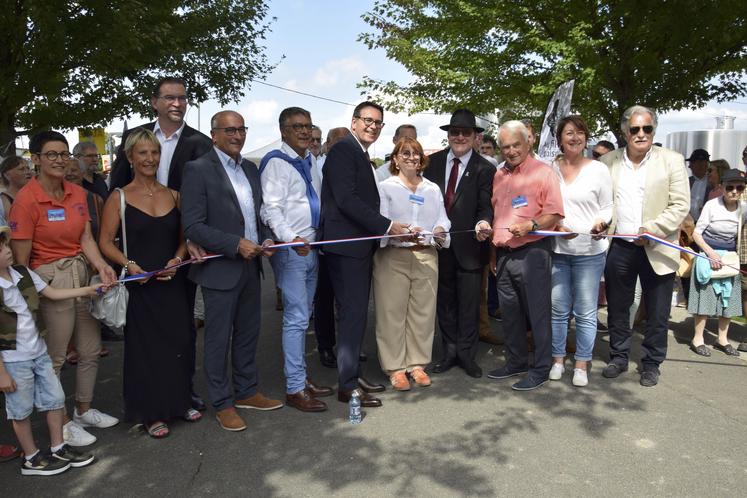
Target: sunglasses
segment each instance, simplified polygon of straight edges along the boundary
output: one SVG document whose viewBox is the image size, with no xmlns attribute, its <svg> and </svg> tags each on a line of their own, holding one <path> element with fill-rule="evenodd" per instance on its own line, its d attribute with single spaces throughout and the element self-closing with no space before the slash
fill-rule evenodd
<svg viewBox="0 0 747 498">
<path fill-rule="evenodd" d="M 728 185 L 724 187 L 726 192 L 731 192 L 735 190 L 740 193 L 744 191 L 745 189 L 745 185 L 737 185 L 739 186 L 732 185 Z"/>
<path fill-rule="evenodd" d="M 451 128 L 448 130 L 448 134 L 453 137 L 462 136 L 467 138 L 473 136 L 474 132 L 474 130 L 473 129 L 465 128 Z"/>
<path fill-rule="evenodd" d="M 637 135 L 641 129 L 643 130 L 645 134 L 649 134 L 653 133 L 654 129 L 653 125 L 646 125 L 644 126 L 634 126 L 629 128 L 630 134 L 633 135 Z"/>
</svg>

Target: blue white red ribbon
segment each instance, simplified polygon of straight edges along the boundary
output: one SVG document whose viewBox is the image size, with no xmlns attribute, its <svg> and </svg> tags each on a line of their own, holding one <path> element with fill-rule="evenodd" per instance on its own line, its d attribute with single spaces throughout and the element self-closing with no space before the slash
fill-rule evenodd
<svg viewBox="0 0 747 498">
<path fill-rule="evenodd" d="M 647 232 L 636 234 L 597 234 L 577 232 L 539 230 L 530 232 L 526 235 L 550 237 L 562 237 L 570 235 L 601 237 L 612 239 L 646 239 L 690 255 L 708 260 L 736 270 L 743 274 L 747 274 L 747 272 L 739 268 L 709 257 L 703 253 L 699 253 L 690 249 L 671 242 Z M 337 244 L 398 238 L 434 235 L 431 231 L 421 231 L 419 232 L 393 235 L 380 235 L 309 242 L 294 241 L 274 244 L 263 246 L 264 249 L 292 248 L 306 246 L 316 247 L 331 244 Z M 196 258 L 190 258 L 178 264 L 169 266 L 161 269 L 125 277 L 117 281 L 121 283 L 147 279 L 167 271 L 198 262 L 223 257 L 221 254 L 210 254 L 200 259 Z M 474 229 L 445 232 L 439 232 L 444 235 L 448 234 L 453 235 L 467 233 L 474 233 Z"/>
</svg>

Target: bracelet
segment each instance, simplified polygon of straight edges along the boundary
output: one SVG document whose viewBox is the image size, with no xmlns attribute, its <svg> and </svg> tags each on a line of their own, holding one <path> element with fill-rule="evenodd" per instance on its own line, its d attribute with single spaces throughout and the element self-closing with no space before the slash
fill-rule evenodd
<svg viewBox="0 0 747 498">
<path fill-rule="evenodd" d="M 174 259 L 177 259 L 180 265 L 183 261 L 183 259 L 179 256 L 175 256 Z"/>
<path fill-rule="evenodd" d="M 125 270 L 129 271 L 129 267 L 130 265 L 134 265 L 138 264 L 134 261 L 130 260 L 128 260 L 125 264 L 124 266 Z"/>
</svg>

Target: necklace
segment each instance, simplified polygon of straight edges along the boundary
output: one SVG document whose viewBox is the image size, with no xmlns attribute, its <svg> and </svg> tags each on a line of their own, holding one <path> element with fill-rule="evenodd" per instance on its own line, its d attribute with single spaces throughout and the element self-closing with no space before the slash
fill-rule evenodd
<svg viewBox="0 0 747 498">
<path fill-rule="evenodd" d="M 143 194 L 146 195 L 150 197 L 153 197 L 154 195 L 154 191 L 153 191 L 146 185 L 144 185 L 144 186 L 147 191 Z"/>
</svg>

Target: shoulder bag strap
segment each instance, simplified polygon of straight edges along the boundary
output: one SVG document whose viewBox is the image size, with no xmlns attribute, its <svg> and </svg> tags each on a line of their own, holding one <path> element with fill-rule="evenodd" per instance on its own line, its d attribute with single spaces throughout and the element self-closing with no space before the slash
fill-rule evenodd
<svg viewBox="0 0 747 498">
<path fill-rule="evenodd" d="M 115 189 L 120 193 L 120 217 L 122 237 L 122 246 L 123 252 L 126 258 L 129 259 L 127 247 L 127 241 L 125 221 L 125 209 L 126 205 L 125 196 L 123 189 L 119 188 Z"/>
</svg>

